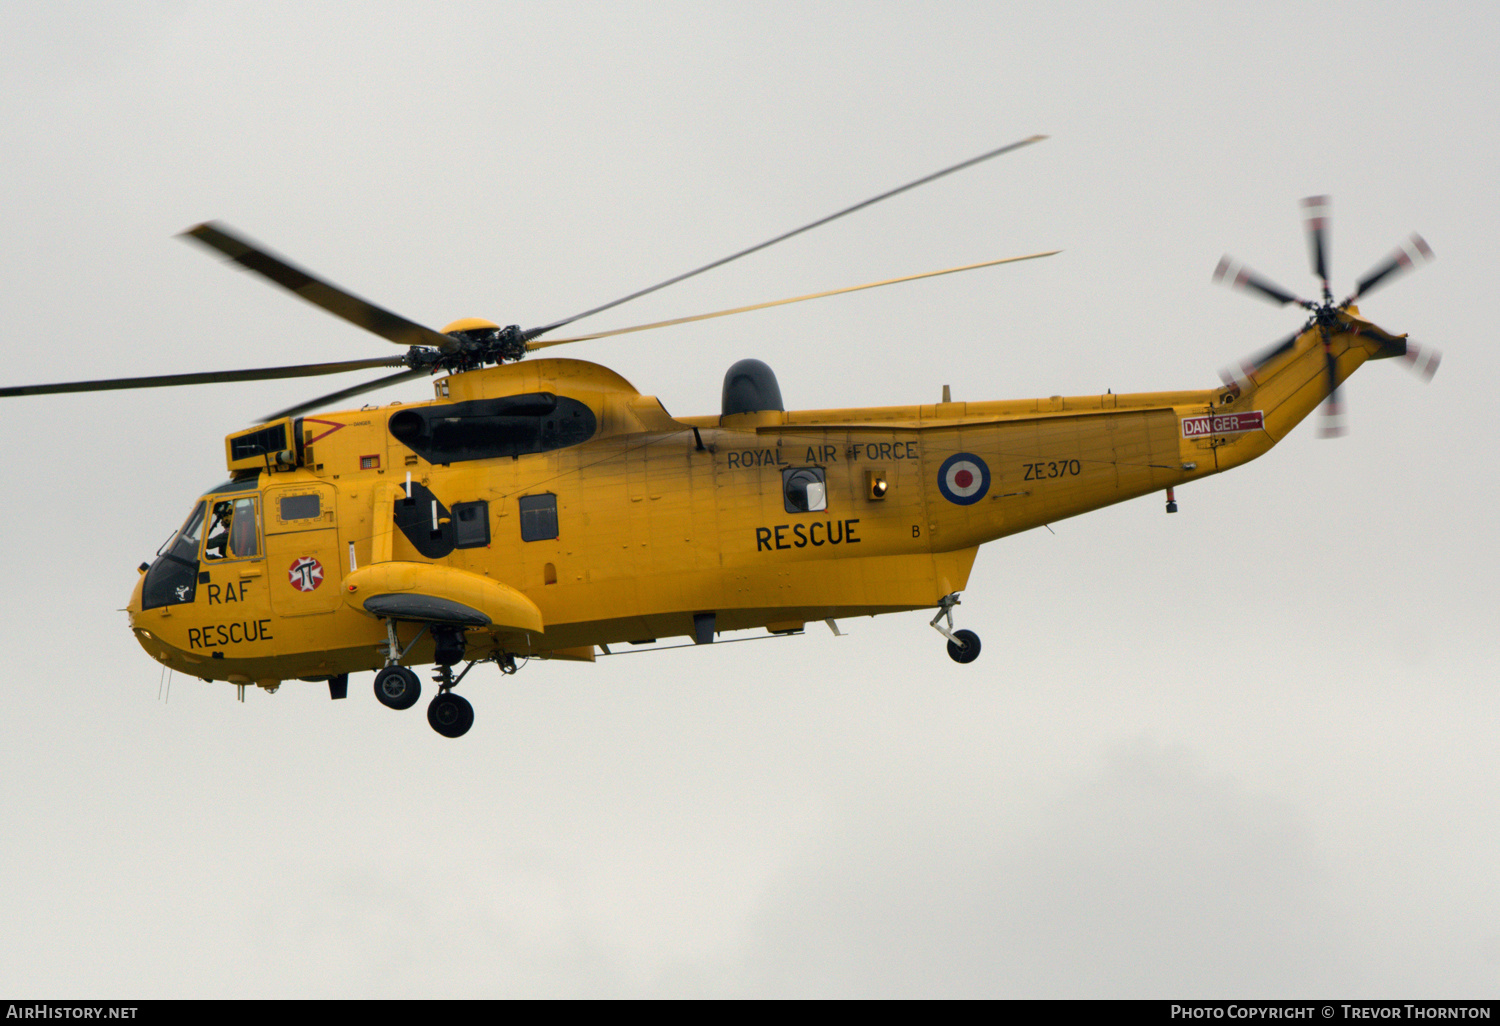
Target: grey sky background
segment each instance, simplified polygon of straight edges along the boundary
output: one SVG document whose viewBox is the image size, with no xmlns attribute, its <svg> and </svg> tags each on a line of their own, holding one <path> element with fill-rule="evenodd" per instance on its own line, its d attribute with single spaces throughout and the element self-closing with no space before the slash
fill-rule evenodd
<svg viewBox="0 0 1500 1026">
<path fill-rule="evenodd" d="M 1297 200 L 1331 193 L 1337 293 L 1416 229 L 1438 260 L 1362 304 L 1376 323 L 1445 352 L 1430 388 L 1391 362 L 1367 366 L 1348 385 L 1350 437 L 1326 443 L 1306 424 L 1258 463 L 1180 490 L 1177 516 L 1147 498 L 984 547 L 956 618 L 985 640 L 978 663 L 957 667 L 918 612 L 785 640 L 471 675 L 476 727 L 456 743 L 376 703 L 364 674 L 339 704 L 313 683 L 235 703 L 233 687 L 174 677 L 169 699 L 121 613 L 136 574 L 202 491 L 224 478 L 222 436 L 324 387 L 294 382 L 5 401 L 12 464 L 0 541 L 0 626 L 13 676 L 0 693 L 1 993 L 60 997 L 885 995 L 1493 997 L 1500 974 L 1500 855 L 1493 386 L 1499 370 L 1488 307 L 1498 272 L 1496 10 L 1481 4 L 782 4 L 16 4 L 0 8 L 4 375 L 11 384 L 358 358 L 395 350 L 170 237 L 217 217 L 355 292 L 436 328 L 464 315 L 532 326 L 572 314 L 1035 131 L 1052 138 L 587 322 L 602 329 L 1055 247 L 1059 257 L 575 347 L 683 415 L 716 412 L 723 370 L 745 355 L 770 362 L 792 409 L 972 399 L 1207 387 L 1221 366 L 1291 332 L 1299 316 L 1209 284 L 1226 250 L 1287 287 L 1312 292 Z M 373 398 L 426 398 L 421 381 Z"/>
</svg>

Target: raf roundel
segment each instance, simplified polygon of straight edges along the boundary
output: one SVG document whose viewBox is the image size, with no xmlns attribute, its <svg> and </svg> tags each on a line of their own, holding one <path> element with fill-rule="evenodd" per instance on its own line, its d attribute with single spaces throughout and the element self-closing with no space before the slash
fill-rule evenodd
<svg viewBox="0 0 1500 1026">
<path fill-rule="evenodd" d="M 310 592 L 317 588 L 322 582 L 324 575 L 323 567 L 317 559 L 310 557 L 302 557 L 293 562 L 289 570 L 289 579 L 292 586 L 303 592 Z"/>
<path fill-rule="evenodd" d="M 945 460 L 938 471 L 938 486 L 943 497 L 954 504 L 969 505 L 978 502 L 987 494 L 991 480 L 990 472 L 984 461 L 977 456 L 967 453 L 958 453 Z"/>
</svg>

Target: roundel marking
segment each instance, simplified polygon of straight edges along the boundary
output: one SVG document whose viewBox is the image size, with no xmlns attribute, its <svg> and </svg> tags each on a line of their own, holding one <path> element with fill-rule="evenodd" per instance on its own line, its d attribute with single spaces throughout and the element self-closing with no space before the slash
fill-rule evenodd
<svg viewBox="0 0 1500 1026">
<path fill-rule="evenodd" d="M 938 486 L 943 497 L 954 504 L 969 505 L 978 502 L 987 494 L 991 481 L 990 470 L 980 457 L 967 453 L 958 453 L 945 460 L 938 472 Z"/>
<path fill-rule="evenodd" d="M 309 592 L 314 590 L 321 584 L 324 577 L 323 567 L 317 559 L 312 557 L 301 557 L 293 562 L 289 570 L 289 580 L 292 586 L 303 592 Z"/>
</svg>

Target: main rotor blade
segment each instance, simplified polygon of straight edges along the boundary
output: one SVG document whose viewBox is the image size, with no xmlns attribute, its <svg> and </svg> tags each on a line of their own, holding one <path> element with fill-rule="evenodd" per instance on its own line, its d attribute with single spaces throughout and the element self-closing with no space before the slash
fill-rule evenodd
<svg viewBox="0 0 1500 1026">
<path fill-rule="evenodd" d="M 429 373 L 427 368 L 406 370 L 301 403 L 274 413 L 261 420 L 267 422 L 291 416 L 296 416 L 341 400 L 362 394 L 418 377 Z"/>
<path fill-rule="evenodd" d="M 1345 301 L 1346 305 L 1374 290 L 1378 285 L 1388 282 L 1403 273 L 1434 258 L 1432 250 L 1420 235 L 1414 234 L 1407 241 L 1399 246 L 1379 265 L 1359 280 L 1354 293 Z"/>
<path fill-rule="evenodd" d="M 1243 265 L 1225 255 L 1218 264 L 1213 276 L 1213 281 L 1225 283 L 1230 287 L 1255 292 L 1277 304 L 1295 303 L 1312 309 L 1315 305 L 1258 276 Z"/>
<path fill-rule="evenodd" d="M 331 363 L 237 370 L 137 377 L 0 388 L 0 397 L 159 387 L 226 382 L 253 381 L 332 374 L 350 371 L 402 365 L 402 357 L 384 357 Z"/>
<path fill-rule="evenodd" d="M 1325 195 L 1304 198 L 1301 202 L 1304 212 L 1304 222 L 1313 272 L 1321 280 L 1324 291 L 1327 292 L 1329 287 L 1329 276 L 1327 264 L 1327 234 L 1326 229 L 1329 221 L 1330 199 Z"/>
<path fill-rule="evenodd" d="M 528 351 L 574 342 L 596 339 L 720 317 L 899 283 L 1003 264 L 1035 259 L 1057 254 L 1058 250 L 1005 258 L 831 290 L 784 299 L 616 329 L 568 338 L 527 342 Z"/>
<path fill-rule="evenodd" d="M 235 262 L 317 306 L 353 324 L 399 345 L 435 347 L 446 352 L 458 345 L 451 337 L 411 321 L 318 278 L 262 248 L 232 233 L 227 227 L 215 222 L 207 222 L 181 233 L 225 255 Z"/>
<path fill-rule="evenodd" d="M 815 221 L 705 265 L 586 311 L 541 327 L 528 330 L 524 336 L 528 341 L 565 325 L 630 301 L 728 263 L 906 191 L 995 157 L 1045 139 L 1046 135 L 1035 135 L 1025 139 L 1006 145 L 895 188 Z"/>
</svg>

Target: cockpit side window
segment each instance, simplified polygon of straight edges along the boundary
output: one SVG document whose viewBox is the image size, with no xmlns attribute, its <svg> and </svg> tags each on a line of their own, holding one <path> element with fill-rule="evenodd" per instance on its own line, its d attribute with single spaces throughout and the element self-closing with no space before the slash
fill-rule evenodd
<svg viewBox="0 0 1500 1026">
<path fill-rule="evenodd" d="M 142 589 L 142 609 L 194 603 L 200 575 L 207 581 L 207 571 L 200 571 L 203 562 L 252 558 L 260 556 L 259 495 L 252 491 L 257 478 L 250 476 L 240 481 L 227 482 L 214 491 L 230 494 L 210 495 L 198 501 L 183 525 L 158 552 L 158 557 L 147 570 Z"/>
<path fill-rule="evenodd" d="M 236 499 L 234 516 L 230 534 L 229 548 L 231 556 L 235 558 L 245 558 L 257 556 L 259 552 L 258 541 L 259 537 L 256 499 L 252 497 Z"/>
<path fill-rule="evenodd" d="M 142 610 L 171 605 L 192 603 L 195 599 L 199 565 L 199 549 L 207 504 L 200 500 L 179 531 L 159 550 L 158 557 L 146 572 L 142 589 Z"/>
<path fill-rule="evenodd" d="M 171 540 L 159 550 L 158 555 L 165 555 L 187 562 L 196 562 L 206 506 L 200 501 L 186 520 L 183 526 Z"/>
<path fill-rule="evenodd" d="M 258 540 L 259 536 L 256 497 L 252 497 L 220 498 L 212 502 L 212 517 L 204 547 L 204 558 L 211 561 L 250 558 L 259 554 Z"/>
</svg>

